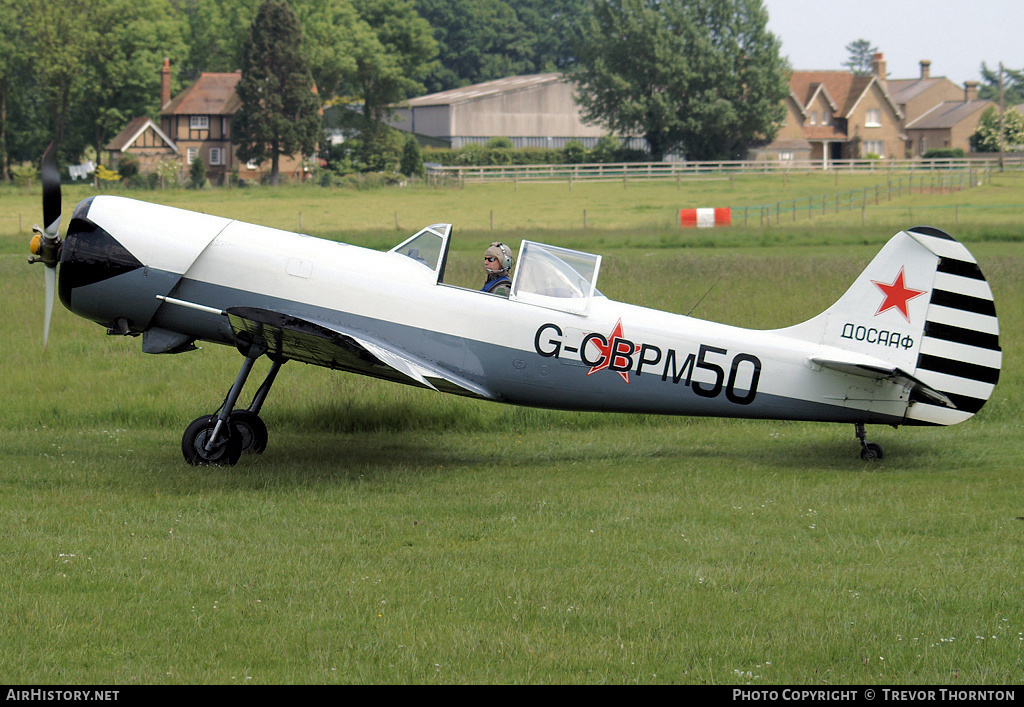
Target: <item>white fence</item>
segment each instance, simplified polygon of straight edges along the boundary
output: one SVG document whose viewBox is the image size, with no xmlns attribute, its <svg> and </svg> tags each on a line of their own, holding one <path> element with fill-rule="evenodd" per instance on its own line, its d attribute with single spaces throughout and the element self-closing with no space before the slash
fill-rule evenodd
<svg viewBox="0 0 1024 707">
<path fill-rule="evenodd" d="M 587 164 L 463 166 L 430 165 L 429 176 L 440 181 L 477 182 L 500 181 L 620 181 L 661 180 L 692 178 L 729 178 L 736 175 L 826 173 L 872 173 L 884 175 L 922 171 L 979 170 L 994 170 L 1003 169 L 1024 170 L 1024 154 L 1007 155 L 1003 158 L 997 154 L 989 156 L 954 159 L 878 160 L 832 160 L 826 165 L 819 161 L 750 161 Z"/>
</svg>

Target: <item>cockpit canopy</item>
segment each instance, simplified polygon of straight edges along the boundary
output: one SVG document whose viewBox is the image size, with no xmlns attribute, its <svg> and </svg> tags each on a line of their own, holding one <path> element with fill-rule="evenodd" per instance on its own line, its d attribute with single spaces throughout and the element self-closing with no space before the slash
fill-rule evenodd
<svg viewBox="0 0 1024 707">
<path fill-rule="evenodd" d="M 589 308 L 591 298 L 598 293 L 596 286 L 601 260 L 601 256 L 524 240 L 521 247 L 519 261 L 515 271 L 510 299 L 553 309 L 584 315 Z"/>
<path fill-rule="evenodd" d="M 596 288 L 601 261 L 601 256 L 525 240 L 521 244 L 514 274 L 510 300 L 577 314 L 587 314 L 592 297 L 601 295 Z M 433 272 L 438 283 L 442 283 L 451 233 L 451 224 L 435 224 L 425 228 L 389 251 L 405 255 Z"/>
</svg>

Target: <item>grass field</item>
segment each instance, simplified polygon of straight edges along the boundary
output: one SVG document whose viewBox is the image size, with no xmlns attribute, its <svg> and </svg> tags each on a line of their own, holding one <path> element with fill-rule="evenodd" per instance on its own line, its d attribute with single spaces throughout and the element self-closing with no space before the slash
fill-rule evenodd
<svg viewBox="0 0 1024 707">
<path fill-rule="evenodd" d="M 16 223 L 38 220 L 38 194 L 0 190 L 0 513 L 4 570 L 0 578 L 0 673 L 8 684 L 373 683 L 1018 684 L 1024 674 L 1024 612 L 1020 600 L 1024 498 L 1020 491 L 1024 269 L 1024 180 L 998 176 L 990 183 L 958 194 L 912 195 L 868 210 L 830 215 L 802 223 L 685 234 L 671 228 L 673 210 L 730 194 L 730 204 L 779 202 L 779 183 L 675 185 L 470 185 L 464 190 L 168 192 L 136 195 L 284 227 L 304 230 L 381 248 L 397 241 L 394 212 L 404 233 L 438 220 L 463 224 L 452 260 L 454 276 L 470 283 L 486 241 L 527 237 L 606 253 L 599 287 L 613 298 L 686 313 L 745 326 L 777 327 L 811 317 L 836 299 L 895 229 L 930 221 L 968 242 L 992 286 L 1001 320 L 1004 369 L 993 399 L 972 421 L 947 429 L 868 429 L 887 449 L 884 463 L 861 463 L 852 426 L 566 413 L 511 408 L 450 397 L 296 364 L 286 365 L 264 411 L 271 435 L 268 453 L 230 468 L 188 468 L 178 448 L 186 422 L 215 408 L 238 370 L 238 353 L 215 346 L 181 356 L 145 356 L 137 341 L 115 337 L 57 307 L 48 351 L 41 351 L 42 272 L 25 265 L 25 235 Z M 785 195 L 834 191 L 832 178 L 788 178 Z M 903 209 L 943 217 L 901 222 Z M 86 192 L 65 190 L 65 211 Z M 587 208 L 588 229 L 575 219 Z M 502 215 L 491 231 L 491 208 Z"/>
</svg>

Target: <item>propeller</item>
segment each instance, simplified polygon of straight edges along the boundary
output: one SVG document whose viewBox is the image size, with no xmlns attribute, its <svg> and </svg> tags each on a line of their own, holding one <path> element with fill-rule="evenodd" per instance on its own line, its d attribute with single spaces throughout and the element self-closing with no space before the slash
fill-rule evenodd
<svg viewBox="0 0 1024 707">
<path fill-rule="evenodd" d="M 56 160 L 55 145 L 51 142 L 44 154 L 42 162 L 43 207 L 44 225 L 42 229 L 37 225 L 32 226 L 34 234 L 30 243 L 30 250 L 33 255 L 29 259 L 30 263 L 42 262 L 45 267 L 46 302 L 44 316 L 44 350 L 48 343 L 48 335 L 54 302 L 57 279 L 57 266 L 61 258 L 62 242 L 59 236 L 61 209 L 60 175 Z"/>
</svg>

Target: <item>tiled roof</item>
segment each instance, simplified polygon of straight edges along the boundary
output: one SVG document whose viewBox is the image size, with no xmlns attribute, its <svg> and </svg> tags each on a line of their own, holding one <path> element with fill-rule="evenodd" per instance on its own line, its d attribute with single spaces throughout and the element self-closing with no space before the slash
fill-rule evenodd
<svg viewBox="0 0 1024 707">
<path fill-rule="evenodd" d="M 887 82 L 890 93 L 894 101 L 898 104 L 905 104 L 930 89 L 939 85 L 946 80 L 942 77 L 929 78 L 907 79 L 902 79 L 890 80 Z"/>
<path fill-rule="evenodd" d="M 909 129 L 941 129 L 953 127 L 962 121 L 994 103 L 988 100 L 975 100 L 967 102 L 953 101 L 941 103 L 906 126 Z"/>
<path fill-rule="evenodd" d="M 232 73 L 203 73 L 193 85 L 180 93 L 161 110 L 162 115 L 232 115 L 238 110 L 239 100 L 235 91 L 236 86 L 241 77 L 239 72 Z"/>
<path fill-rule="evenodd" d="M 848 71 L 794 71 L 791 76 L 790 85 L 794 94 L 806 105 L 819 90 L 823 90 L 837 107 L 836 113 L 840 117 L 847 118 L 865 92 L 877 79 L 872 75 L 856 75 Z M 885 86 L 880 84 L 883 92 L 888 96 Z M 893 103 L 894 110 L 899 111 Z"/>
</svg>

